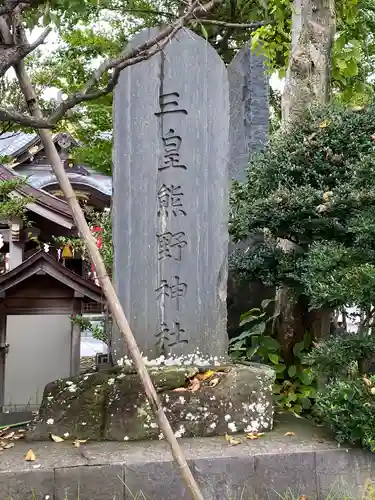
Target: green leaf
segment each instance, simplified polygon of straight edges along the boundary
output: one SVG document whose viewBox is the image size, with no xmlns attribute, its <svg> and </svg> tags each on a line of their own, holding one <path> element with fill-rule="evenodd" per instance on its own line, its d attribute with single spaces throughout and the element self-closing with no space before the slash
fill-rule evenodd
<svg viewBox="0 0 375 500">
<path fill-rule="evenodd" d="M 304 410 L 308 410 L 312 407 L 312 403 L 310 399 L 303 397 L 305 398 L 300 398 L 299 400 Z"/>
<path fill-rule="evenodd" d="M 299 358 L 301 354 L 301 353 L 305 347 L 305 342 L 304 340 L 294 345 L 293 349 L 293 353 L 295 357 Z"/>
<path fill-rule="evenodd" d="M 247 348 L 246 355 L 247 359 L 251 360 L 256 353 L 258 352 L 259 346 L 254 346 L 248 349 Z"/>
<path fill-rule="evenodd" d="M 288 374 L 292 379 L 295 376 L 297 371 L 296 366 L 293 365 L 288 368 Z"/>
<path fill-rule="evenodd" d="M 269 353 L 268 356 L 271 362 L 276 365 L 279 363 L 280 357 L 279 355 L 271 353 Z"/>
<path fill-rule="evenodd" d="M 280 346 L 279 342 L 275 339 L 271 337 L 267 336 L 263 336 L 260 340 L 261 343 L 264 348 L 268 351 L 275 351 L 279 350 Z"/>
<path fill-rule="evenodd" d="M 245 318 L 242 320 L 241 321 L 239 325 L 241 327 L 245 325 L 246 324 L 257 321 L 264 317 L 265 315 L 265 313 L 261 313 L 263 314 L 255 315 L 250 315 Z"/>
<path fill-rule="evenodd" d="M 266 309 L 269 305 L 270 303 L 274 302 L 274 299 L 264 299 L 261 303 L 261 305 L 262 309 Z"/>
<path fill-rule="evenodd" d="M 202 24 L 200 24 L 200 28 L 203 36 L 207 41 L 208 39 L 208 33 L 204 25 Z"/>
<path fill-rule="evenodd" d="M 266 326 L 264 322 L 262 322 L 258 324 L 253 326 L 250 330 L 247 330 L 243 332 L 237 337 L 234 338 L 229 341 L 229 345 L 230 345 L 236 342 L 245 340 L 253 336 L 257 335 L 261 335 L 264 331 Z"/>
<path fill-rule="evenodd" d="M 276 372 L 276 373 L 280 375 L 286 368 L 286 365 L 284 364 L 276 364 L 273 368 Z"/>
<path fill-rule="evenodd" d="M 311 385 L 311 384 L 314 379 L 314 375 L 310 372 L 312 371 L 304 370 L 300 372 L 299 372 L 298 376 L 302 383 L 307 386 Z"/>
</svg>

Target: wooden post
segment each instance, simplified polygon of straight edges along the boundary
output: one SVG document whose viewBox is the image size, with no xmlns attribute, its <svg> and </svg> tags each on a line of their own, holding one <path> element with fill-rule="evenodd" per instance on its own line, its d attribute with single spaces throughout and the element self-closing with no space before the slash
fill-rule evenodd
<svg viewBox="0 0 375 500">
<path fill-rule="evenodd" d="M 8 349 L 6 343 L 6 332 L 7 318 L 6 314 L 4 310 L 0 310 L 0 411 L 1 413 L 5 403 L 4 399 L 5 395 L 5 368 L 7 351 Z"/>
<path fill-rule="evenodd" d="M 22 220 L 18 218 L 11 220 L 9 235 L 9 270 L 13 269 L 20 265 L 23 262 L 24 244 L 18 241 L 21 233 L 22 227 Z"/>
<path fill-rule="evenodd" d="M 76 323 L 72 322 L 71 327 L 71 345 L 70 368 L 70 376 L 75 376 L 79 375 L 80 371 L 80 346 L 81 334 L 80 325 Z M 82 304 L 81 299 L 75 296 L 73 303 L 73 316 L 82 314 Z"/>
</svg>

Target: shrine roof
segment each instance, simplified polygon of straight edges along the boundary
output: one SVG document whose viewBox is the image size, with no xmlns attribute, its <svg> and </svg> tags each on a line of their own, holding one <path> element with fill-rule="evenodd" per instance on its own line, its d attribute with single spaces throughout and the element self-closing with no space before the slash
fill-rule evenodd
<svg viewBox="0 0 375 500">
<path fill-rule="evenodd" d="M 74 224 L 74 220 L 70 209 L 67 202 L 56 197 L 43 190 L 30 186 L 25 180 L 25 183 L 17 187 L 15 190 L 18 195 L 32 197 L 33 201 L 27 205 L 27 209 L 40 215 L 46 218 L 51 218 L 52 214 L 56 215 L 55 222 L 69 229 L 73 228 Z M 0 180 L 9 180 L 22 177 L 3 165 L 0 165 Z"/>
<path fill-rule="evenodd" d="M 30 145 L 34 143 L 38 138 L 37 134 L 27 134 L 18 130 L 17 132 L 8 132 L 1 134 L 0 139 L 0 156 L 16 156 L 20 152 L 24 150 Z"/>
<path fill-rule="evenodd" d="M 40 250 L 24 261 L 20 265 L 0 276 L 0 293 L 3 293 L 33 276 L 44 274 L 48 275 L 60 283 L 65 285 L 75 291 L 81 298 L 85 297 L 96 302 L 104 302 L 104 297 L 101 288 L 94 283 L 83 278 L 65 267 L 52 257 L 42 250 Z"/>
</svg>

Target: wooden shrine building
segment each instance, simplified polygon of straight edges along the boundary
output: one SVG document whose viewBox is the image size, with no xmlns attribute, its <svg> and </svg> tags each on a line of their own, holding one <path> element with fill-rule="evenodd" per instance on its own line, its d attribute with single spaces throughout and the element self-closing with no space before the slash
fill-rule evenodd
<svg viewBox="0 0 375 500">
<path fill-rule="evenodd" d="M 71 315 L 87 312 L 102 312 L 104 308 L 101 290 L 89 277 L 90 273 L 85 271 L 85 263 L 78 254 L 65 259 L 53 239 L 59 237 L 73 237 L 78 235 L 71 212 L 61 193 L 38 136 L 15 132 L 17 133 L 0 135 L 0 157 L 7 157 L 7 165 L 0 165 L 0 181 L 23 176 L 26 182 L 15 189 L 13 196 L 26 198 L 26 226 L 21 218 L 0 221 L 0 304 L 0 410 L 14 410 L 39 407 L 44 386 L 53 379 L 76 375 L 79 371 L 80 333 L 76 324 L 71 321 Z M 85 165 L 76 164 L 70 154 L 70 149 L 78 145 L 69 134 L 59 133 L 53 138 L 71 182 L 82 204 L 100 210 L 109 206 L 112 187 L 111 178 L 97 173 Z M 92 267 L 86 263 L 86 271 Z"/>
</svg>

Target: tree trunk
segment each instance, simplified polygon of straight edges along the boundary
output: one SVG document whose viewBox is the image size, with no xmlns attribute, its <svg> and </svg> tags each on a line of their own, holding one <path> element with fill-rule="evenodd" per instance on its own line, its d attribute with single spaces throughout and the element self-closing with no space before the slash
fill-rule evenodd
<svg viewBox="0 0 375 500">
<path fill-rule="evenodd" d="M 328 102 L 330 94 L 331 49 L 335 32 L 335 19 L 334 0 L 294 0 L 294 11 L 292 19 L 292 46 L 282 99 L 282 127 L 286 131 L 307 108 L 316 103 L 324 104 Z M 308 318 L 309 314 L 305 305 L 302 300 L 292 303 L 292 296 L 288 287 L 284 286 L 279 288 L 276 294 L 276 311 L 278 315 L 275 324 L 275 334 L 281 344 L 286 360 L 292 356 L 291 350 L 294 344 L 302 339 L 307 326 L 311 325 L 320 338 L 325 334 L 327 322 L 327 311 L 319 320 L 319 312 L 314 310 L 313 317 Z M 286 251 L 290 251 L 291 247 L 290 243 L 280 239 L 279 245 Z"/>
<path fill-rule="evenodd" d="M 282 99 L 282 124 L 284 129 L 298 118 L 299 114 L 313 104 L 318 103 L 324 104 L 328 102 L 330 95 L 331 50 L 335 31 L 335 21 L 334 0 L 294 0 L 294 12 L 292 20 L 292 46 Z"/>
</svg>

